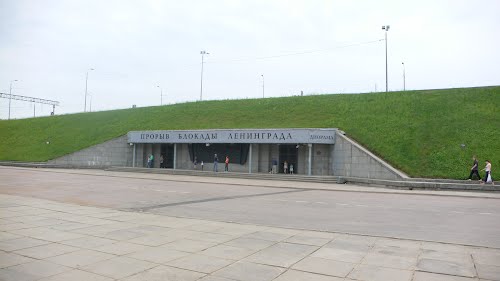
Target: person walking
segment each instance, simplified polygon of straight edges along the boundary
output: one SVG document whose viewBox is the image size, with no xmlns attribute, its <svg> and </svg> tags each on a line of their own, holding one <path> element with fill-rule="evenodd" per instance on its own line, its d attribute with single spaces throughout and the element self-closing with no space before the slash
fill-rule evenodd
<svg viewBox="0 0 500 281">
<path fill-rule="evenodd" d="M 290 174 L 294 174 L 294 165 L 292 164 L 290 164 Z"/>
<path fill-rule="evenodd" d="M 225 163 L 225 172 L 228 172 L 229 158 L 226 154 Z"/>
<path fill-rule="evenodd" d="M 204 171 L 204 161 L 201 161 L 201 170 Z"/>
<path fill-rule="evenodd" d="M 284 174 L 287 174 L 288 172 L 288 163 L 285 159 L 284 164 L 283 168 L 284 166 Z"/>
<path fill-rule="evenodd" d="M 476 157 L 474 154 L 473 159 L 473 166 L 471 167 L 471 171 L 468 180 L 472 180 L 472 177 L 475 175 L 477 175 L 477 177 L 480 181 L 481 178 L 478 171 L 478 162 Z"/>
<path fill-rule="evenodd" d="M 213 168 L 214 172 L 218 172 L 218 158 L 217 154 L 214 154 L 214 164 Z"/>
<path fill-rule="evenodd" d="M 486 174 L 485 175 L 484 180 L 480 183 L 482 184 L 486 183 L 491 182 L 492 185 L 494 185 L 494 182 L 491 173 L 491 162 L 488 160 L 485 161 L 486 165 L 484 169 L 481 170 L 484 170 Z"/>
<path fill-rule="evenodd" d="M 198 161 L 196 156 L 195 155 L 193 163 L 194 164 L 194 168 L 196 171 L 197 167 Z"/>
<path fill-rule="evenodd" d="M 162 155 L 160 155 L 160 168 L 165 168 L 164 163 L 164 156 Z"/>
</svg>

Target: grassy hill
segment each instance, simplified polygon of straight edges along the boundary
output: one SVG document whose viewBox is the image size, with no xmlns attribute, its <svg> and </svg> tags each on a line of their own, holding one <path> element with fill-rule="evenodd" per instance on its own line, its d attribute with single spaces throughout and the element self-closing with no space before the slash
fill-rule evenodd
<svg viewBox="0 0 500 281">
<path fill-rule="evenodd" d="M 86 113 L 8 121 L 0 121 L 0 160 L 45 161 L 88 147 L 125 134 L 131 130 L 237 128 L 270 128 L 333 127 L 340 128 L 353 138 L 396 167 L 414 177 L 463 178 L 468 174 L 472 155 L 477 153 L 482 169 L 485 158 L 492 160 L 493 174 L 500 173 L 500 86 L 492 87 L 377 93 L 350 95 L 324 95 L 297 97 L 196 102 L 164 106 Z"/>
</svg>

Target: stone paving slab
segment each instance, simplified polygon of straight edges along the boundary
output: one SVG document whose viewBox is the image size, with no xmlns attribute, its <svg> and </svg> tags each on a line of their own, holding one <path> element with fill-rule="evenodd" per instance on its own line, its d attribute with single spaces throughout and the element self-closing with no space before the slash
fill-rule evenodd
<svg viewBox="0 0 500 281">
<path fill-rule="evenodd" d="M 306 245 L 286 243 L 279 243 L 272 246 L 262 250 L 252 255 L 245 259 L 245 261 L 257 263 L 282 267 L 289 267 L 299 261 L 306 257 L 319 248 L 318 247 Z"/>
<path fill-rule="evenodd" d="M 76 270 L 73 270 L 56 275 L 53 276 L 40 279 L 39 281 L 110 281 L 115 280 L 110 278 L 95 274 L 80 270 L 74 269 Z"/>
<path fill-rule="evenodd" d="M 193 254 L 188 256 L 187 256 L 165 263 L 168 265 L 179 268 L 200 272 L 205 273 L 211 273 L 215 271 L 225 267 L 235 262 L 232 260 L 225 259 L 207 256 L 200 254 Z"/>
<path fill-rule="evenodd" d="M 356 265 L 357 264 L 336 261 L 332 260 L 318 258 L 312 257 L 307 257 L 294 265 L 291 268 L 303 271 L 316 273 L 326 275 L 340 277 L 344 278 L 353 270 Z"/>
<path fill-rule="evenodd" d="M 278 277 L 279 278 L 273 279 L 276 281 L 306 281 L 304 280 L 311 281 L 341 281 L 346 279 L 336 277 L 317 274 L 306 272 L 299 271 L 295 270 L 288 270 L 288 271 Z"/>
<path fill-rule="evenodd" d="M 105 208 L 88 207 L 45 200 L 0 194 L 0 281 L 60 281 L 64 280 L 85 281 L 143 281 L 147 280 L 256 281 L 276 280 L 281 281 L 336 281 L 340 280 L 377 281 L 463 281 L 500 280 L 500 249 L 388 238 L 321 232 L 172 217 L 143 213 L 124 212 Z"/>
</svg>

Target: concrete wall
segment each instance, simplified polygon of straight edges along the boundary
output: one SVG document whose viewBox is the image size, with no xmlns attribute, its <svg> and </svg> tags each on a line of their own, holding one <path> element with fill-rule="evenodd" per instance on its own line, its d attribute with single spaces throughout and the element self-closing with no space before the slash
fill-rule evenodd
<svg viewBox="0 0 500 281">
<path fill-rule="evenodd" d="M 336 142 L 334 146 L 333 157 L 333 175 L 340 176 L 378 179 L 395 180 L 404 178 L 408 178 L 408 176 L 397 170 L 381 159 L 341 133 L 336 133 Z"/>
<path fill-rule="evenodd" d="M 133 147 L 127 143 L 127 136 L 125 135 L 97 145 L 75 152 L 53 160 L 48 161 L 49 164 L 62 165 L 73 167 L 94 167 L 96 168 L 114 166 L 132 166 L 132 157 Z"/>
<path fill-rule="evenodd" d="M 331 145 L 319 144 L 314 144 L 312 148 L 312 175 L 327 176 L 332 174 L 330 163 L 330 149 Z"/>
</svg>

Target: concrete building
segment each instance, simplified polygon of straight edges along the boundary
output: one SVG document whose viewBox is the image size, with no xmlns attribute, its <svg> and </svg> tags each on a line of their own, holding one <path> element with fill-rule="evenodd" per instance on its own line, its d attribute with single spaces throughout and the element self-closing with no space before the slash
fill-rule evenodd
<svg viewBox="0 0 500 281">
<path fill-rule="evenodd" d="M 336 129 L 326 129 L 308 128 L 306 129 L 231 129 L 163 131 L 131 131 L 126 135 L 63 157 L 49 161 L 49 163 L 74 167 L 106 167 L 113 166 L 148 167 L 148 158 L 153 155 L 152 167 L 160 168 L 160 158 L 163 158 L 163 166 L 168 169 L 201 170 L 202 166 L 205 171 L 214 169 L 215 154 L 218 159 L 218 171 L 223 173 L 225 158 L 229 156 L 229 171 L 251 173 L 284 173 L 286 160 L 289 174 L 293 165 L 294 174 L 322 176 L 342 176 L 394 180 L 408 177 L 403 173 L 397 170 L 346 136 L 343 132 Z"/>
</svg>

